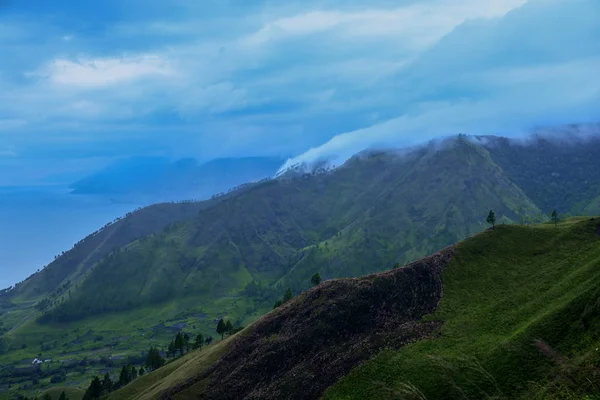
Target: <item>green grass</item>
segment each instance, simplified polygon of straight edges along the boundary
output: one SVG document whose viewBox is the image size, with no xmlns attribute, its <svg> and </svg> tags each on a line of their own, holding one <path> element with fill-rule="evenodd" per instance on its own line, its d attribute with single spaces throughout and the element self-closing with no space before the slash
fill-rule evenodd
<svg viewBox="0 0 600 400">
<path fill-rule="evenodd" d="M 561 391 L 583 398 L 584 392 L 597 390 L 596 383 L 590 387 L 577 384 L 572 387 L 557 378 L 565 368 L 571 373 L 595 367 L 600 358 L 596 350 L 600 345 L 598 327 L 600 323 L 600 237 L 594 231 L 600 221 L 581 218 L 565 221 L 555 228 L 551 223 L 533 227 L 500 226 L 493 232 L 485 232 L 458 245 L 456 255 L 444 275 L 444 297 L 438 311 L 427 319 L 444 321 L 439 338 L 419 342 L 397 351 L 385 351 L 355 370 L 326 392 L 325 399 L 406 398 L 448 399 L 455 398 L 532 398 L 544 392 L 543 398 L 550 398 Z M 557 363 L 534 346 L 537 338 L 561 355 L 562 362 Z M 568 380 L 577 382 L 577 378 L 570 376 Z"/>
<path fill-rule="evenodd" d="M 49 324 L 29 323 L 6 336 L 15 350 L 2 356 L 2 361 L 7 364 L 32 357 L 41 352 L 44 358 L 63 359 L 126 354 L 135 354 L 148 349 L 150 345 L 165 347 L 176 333 L 176 328 L 168 328 L 179 324 L 185 324 L 184 331 L 192 333 L 201 333 L 216 336 L 214 320 L 224 314 L 233 321 L 246 325 L 268 310 L 261 309 L 249 314 L 248 310 L 252 307 L 251 301 L 243 297 L 233 297 L 221 298 L 213 302 L 207 302 L 202 299 L 186 298 L 124 312 L 95 316 L 69 323 L 57 324 Z M 50 349 L 43 351 L 41 345 L 49 345 Z M 164 327 L 157 328 L 162 323 Z"/>
<path fill-rule="evenodd" d="M 107 368 L 104 364 L 91 364 L 92 361 L 108 357 L 116 358 L 112 372 L 114 376 L 127 356 L 138 356 L 152 345 L 165 350 L 176 333 L 176 327 L 185 324 L 183 331 L 193 336 L 198 333 L 212 336 L 217 339 L 215 320 L 224 314 L 236 324 L 248 325 L 269 309 L 254 309 L 252 301 L 242 296 L 231 296 L 208 302 L 202 298 L 193 297 L 174 300 L 125 312 L 93 316 L 77 321 L 61 324 L 40 324 L 35 322 L 25 325 L 6 335 L 13 350 L 0 356 L 0 364 L 13 365 L 19 368 L 25 368 L 30 365 L 32 359 L 41 353 L 43 359 L 53 359 L 52 363 L 43 367 L 58 371 L 64 363 L 79 362 L 85 358 L 89 361 L 84 371 L 71 372 L 67 373 L 67 383 L 81 389 L 86 389 L 94 375 L 102 376 Z M 48 377 L 34 387 L 21 390 L 22 382 L 10 386 L 11 392 L 31 396 L 39 392 L 39 388 L 46 389 L 51 386 Z M 13 397 L 5 397 L 0 391 L 0 399 Z"/>
<path fill-rule="evenodd" d="M 170 363 L 147 375 L 140 377 L 133 382 L 121 389 L 112 393 L 108 396 L 107 400 L 147 400 L 154 399 L 158 397 L 170 388 L 184 382 L 202 372 L 219 359 L 224 354 L 232 340 L 234 340 L 235 335 L 224 340 L 204 348 L 200 350 L 194 351 Z M 184 398 L 185 394 L 178 394 L 178 398 Z"/>
<path fill-rule="evenodd" d="M 83 399 L 84 391 L 80 389 L 67 387 L 56 387 L 58 388 L 53 388 L 46 391 L 41 394 L 40 398 L 46 394 L 50 395 L 52 400 L 58 400 L 62 392 L 64 392 L 68 400 L 79 400 Z"/>
<path fill-rule="evenodd" d="M 565 399 L 592 400 L 600 391 L 598 368 L 600 361 L 600 294 L 600 236 L 595 232 L 600 221 L 582 217 L 563 221 L 557 226 L 544 224 L 531 227 L 502 225 L 491 231 L 484 232 L 457 245 L 455 257 L 444 273 L 444 297 L 437 312 L 424 319 L 444 321 L 439 336 L 410 345 L 397 351 L 385 350 L 350 373 L 325 393 L 324 399 Z M 199 375 L 226 352 L 233 337 L 179 359 L 112 394 L 108 399 L 152 399 L 164 394 L 171 388 Z M 178 399 L 196 398 L 208 381 L 200 380 L 193 386 L 177 394 Z"/>
</svg>

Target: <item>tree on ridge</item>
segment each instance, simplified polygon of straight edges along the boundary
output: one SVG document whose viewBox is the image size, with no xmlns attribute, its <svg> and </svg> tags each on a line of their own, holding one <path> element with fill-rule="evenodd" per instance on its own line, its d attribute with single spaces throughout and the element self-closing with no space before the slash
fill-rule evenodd
<svg viewBox="0 0 600 400">
<path fill-rule="evenodd" d="M 321 277 L 319 273 L 317 271 L 311 278 L 311 283 L 315 286 L 319 285 L 321 281 Z"/>
<path fill-rule="evenodd" d="M 486 222 L 491 225 L 492 225 L 492 228 L 495 229 L 496 218 L 495 214 L 493 210 L 490 210 L 490 211 L 487 217 Z"/>
<path fill-rule="evenodd" d="M 221 335 L 221 336 L 223 340 L 224 335 L 226 332 L 226 325 L 222 318 L 220 319 L 217 325 L 216 332 Z"/>
<path fill-rule="evenodd" d="M 551 220 L 554 224 L 556 228 L 559 220 L 557 211 L 554 209 L 551 214 Z"/>
</svg>

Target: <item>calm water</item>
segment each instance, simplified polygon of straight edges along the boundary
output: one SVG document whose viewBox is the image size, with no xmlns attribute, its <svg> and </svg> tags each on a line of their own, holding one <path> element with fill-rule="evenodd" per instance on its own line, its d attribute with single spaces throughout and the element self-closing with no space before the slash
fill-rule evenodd
<svg viewBox="0 0 600 400">
<path fill-rule="evenodd" d="M 132 202 L 117 202 L 107 197 L 95 196 L 69 195 L 67 188 L 59 187 L 0 188 L 0 288 L 4 288 L 22 280 L 52 260 L 56 254 L 69 249 L 76 242 L 110 221 L 142 205 Z"/>
</svg>

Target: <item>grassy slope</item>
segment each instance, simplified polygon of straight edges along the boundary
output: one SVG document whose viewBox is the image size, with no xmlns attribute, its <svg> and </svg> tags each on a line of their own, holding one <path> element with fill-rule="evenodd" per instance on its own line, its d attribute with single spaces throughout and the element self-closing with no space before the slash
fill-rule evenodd
<svg viewBox="0 0 600 400">
<path fill-rule="evenodd" d="M 153 372 L 137 379 L 125 387 L 109 395 L 107 400 L 147 400 L 154 399 L 164 394 L 171 388 L 193 378 L 208 368 L 220 358 L 227 350 L 231 342 L 237 336 L 233 336 L 224 340 L 211 345 L 200 350 L 194 351 L 181 358 L 176 360 Z M 185 399 L 187 398 L 185 393 L 180 393 L 176 399 Z"/>
<path fill-rule="evenodd" d="M 600 194 L 599 196 L 592 200 L 587 206 L 584 211 L 586 214 L 591 215 L 600 215 Z"/>
<path fill-rule="evenodd" d="M 499 218 L 517 220 L 517 209 L 530 215 L 538 212 L 537 207 L 515 186 L 505 177 L 502 170 L 495 164 L 486 150 L 460 139 L 444 147 L 423 154 L 405 170 L 396 171 L 392 169 L 393 179 L 385 183 L 385 189 L 369 200 L 368 206 L 358 221 L 347 226 L 336 235 L 303 253 L 307 256 L 282 280 L 285 286 L 297 287 L 309 280 L 312 273 L 318 270 L 324 277 L 337 277 L 358 276 L 377 271 L 397 263 L 401 265 L 426 256 L 476 233 L 485 228 L 480 215 L 486 215 L 490 208 L 495 210 Z"/>
<path fill-rule="evenodd" d="M 138 389 L 117 393 L 117 397 L 138 398 L 135 393 L 143 393 L 143 387 L 157 395 L 162 392 L 161 398 L 197 398 L 200 393 L 211 399 L 255 398 L 276 400 L 314 398 L 355 366 L 386 346 L 395 348 L 428 335 L 437 328 L 437 323 L 421 323 L 418 318 L 435 310 L 442 294 L 441 270 L 452 256 L 452 249 L 447 250 L 406 267 L 358 278 L 330 280 L 304 293 L 261 319 L 235 336 L 208 349 L 218 349 L 226 343 L 227 348 L 219 350 L 219 360 L 206 370 L 207 349 L 197 355 L 190 355 L 172 368 L 175 372 L 159 370 L 148 382 L 136 381 L 132 387 Z M 154 390 L 150 386 L 163 389 Z"/>
<path fill-rule="evenodd" d="M 58 400 L 62 392 L 64 392 L 68 400 L 79 400 L 83 399 L 84 391 L 79 389 L 66 387 L 59 387 L 57 388 L 53 388 L 48 390 L 44 392 L 40 398 L 46 394 L 50 395 L 52 400 Z"/>
<path fill-rule="evenodd" d="M 595 349 L 600 347 L 600 288 L 600 252 L 599 219 L 578 218 L 565 221 L 556 228 L 551 225 L 541 225 L 533 227 L 500 226 L 494 231 L 484 232 L 457 245 L 450 265 L 443 271 L 444 297 L 437 311 L 423 321 L 443 321 L 440 334 L 396 350 L 385 350 L 350 373 L 325 393 L 325 399 L 460 399 L 560 398 L 583 399 L 586 394 L 600 393 L 600 385 L 595 383 L 600 375 L 596 367 L 600 362 L 600 356 Z M 149 399 L 172 392 L 173 388 L 188 380 L 197 383 L 176 394 L 175 398 L 198 398 L 212 382 L 196 378 L 231 348 L 239 345 L 235 336 L 204 350 L 187 356 L 113 394 L 110 399 Z M 275 314 L 270 314 L 243 332 L 244 342 L 248 342 L 245 332 L 253 333 L 260 324 L 262 330 L 277 330 L 280 325 Z M 302 310 L 302 303 L 312 296 L 306 293 L 291 305 Z M 535 346 L 535 339 L 542 340 L 545 345 Z M 265 321 L 275 320 L 273 326 L 265 326 Z M 237 348 L 244 354 L 252 350 Z M 287 347 L 275 351 L 289 351 Z"/>
<path fill-rule="evenodd" d="M 563 368 L 567 365 L 593 366 L 600 358 L 595 350 L 600 345 L 598 335 L 600 290 L 600 237 L 594 231 L 600 221 L 580 221 L 570 220 L 557 228 L 547 225 L 533 227 L 501 226 L 494 232 L 486 232 L 458 245 L 456 255 L 449 268 L 443 274 L 445 294 L 439 309 L 430 319 L 444 321 L 440 338 L 419 342 L 397 351 L 385 351 L 352 372 L 326 393 L 326 399 L 418 398 L 407 394 L 406 385 L 414 385 L 427 399 L 448 398 L 514 398 L 520 396 L 527 398 L 552 396 L 550 381 L 559 368 L 534 345 L 534 339 L 541 339 L 558 352 L 571 357 L 562 361 Z"/>
</svg>

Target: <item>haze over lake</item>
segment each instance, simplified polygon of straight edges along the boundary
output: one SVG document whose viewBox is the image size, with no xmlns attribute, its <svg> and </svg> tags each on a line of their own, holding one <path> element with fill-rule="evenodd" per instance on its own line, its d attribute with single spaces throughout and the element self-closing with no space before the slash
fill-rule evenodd
<svg viewBox="0 0 600 400">
<path fill-rule="evenodd" d="M 54 256 L 71 248 L 73 244 L 115 218 L 140 206 L 137 202 L 120 200 L 116 201 L 107 196 L 71 195 L 67 187 L 59 186 L 49 187 L 0 187 L 0 288 L 8 287 L 25 278 L 53 260 Z"/>
</svg>

